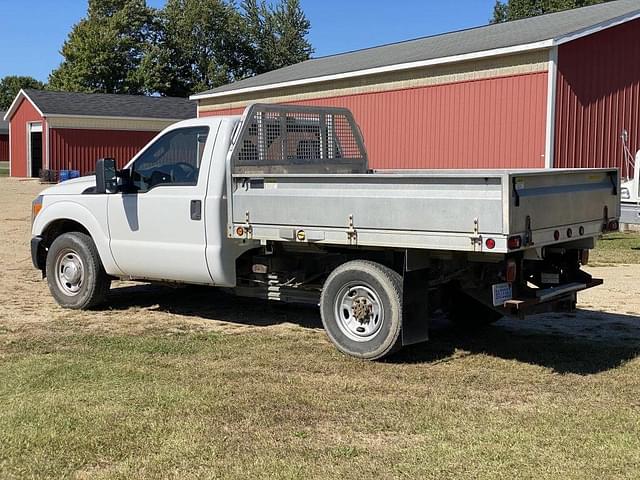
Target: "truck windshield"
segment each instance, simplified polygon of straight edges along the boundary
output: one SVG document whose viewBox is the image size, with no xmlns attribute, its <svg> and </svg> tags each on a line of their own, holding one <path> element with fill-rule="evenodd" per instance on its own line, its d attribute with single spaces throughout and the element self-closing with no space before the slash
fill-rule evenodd
<svg viewBox="0 0 640 480">
<path fill-rule="evenodd" d="M 138 192 L 143 192 L 160 185 L 197 185 L 200 167 L 209 131 L 207 126 L 184 128 L 170 131 L 155 141 L 133 164 L 131 174 L 133 183 Z"/>
</svg>

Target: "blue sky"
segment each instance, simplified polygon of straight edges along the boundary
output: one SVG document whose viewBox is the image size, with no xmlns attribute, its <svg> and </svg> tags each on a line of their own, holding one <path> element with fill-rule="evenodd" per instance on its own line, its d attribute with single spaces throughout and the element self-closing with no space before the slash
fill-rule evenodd
<svg viewBox="0 0 640 480">
<path fill-rule="evenodd" d="M 492 13 L 494 0 L 459 0 L 453 1 L 429 0 L 302 0 L 303 7 L 312 24 L 310 39 L 315 49 L 315 56 L 321 56 L 480 25 L 487 23 Z M 73 24 L 86 14 L 86 0 L 0 0 L 0 78 L 9 75 L 31 75 L 45 82 L 50 71 L 58 65 L 61 60 L 59 50 Z M 161 7 L 165 0 L 147 0 L 148 5 Z"/>
</svg>

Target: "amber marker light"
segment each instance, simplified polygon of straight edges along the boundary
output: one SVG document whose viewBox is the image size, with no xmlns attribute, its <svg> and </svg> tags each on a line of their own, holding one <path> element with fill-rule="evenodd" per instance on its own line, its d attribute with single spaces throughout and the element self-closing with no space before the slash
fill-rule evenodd
<svg viewBox="0 0 640 480">
<path fill-rule="evenodd" d="M 43 197 L 44 196 L 40 195 L 33 200 L 32 205 L 32 219 L 31 217 L 32 223 L 31 221 L 32 225 L 37 215 L 39 214 L 43 207 Z"/>
</svg>

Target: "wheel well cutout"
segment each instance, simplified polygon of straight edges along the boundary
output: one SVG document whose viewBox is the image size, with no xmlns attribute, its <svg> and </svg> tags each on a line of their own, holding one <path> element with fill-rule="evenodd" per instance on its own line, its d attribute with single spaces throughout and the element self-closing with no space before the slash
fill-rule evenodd
<svg viewBox="0 0 640 480">
<path fill-rule="evenodd" d="M 47 248 L 51 245 L 56 238 L 63 234 L 73 232 L 79 232 L 91 236 L 87 229 L 81 224 L 73 220 L 64 219 L 52 222 L 45 230 L 42 235 L 43 239 L 43 245 Z"/>
</svg>

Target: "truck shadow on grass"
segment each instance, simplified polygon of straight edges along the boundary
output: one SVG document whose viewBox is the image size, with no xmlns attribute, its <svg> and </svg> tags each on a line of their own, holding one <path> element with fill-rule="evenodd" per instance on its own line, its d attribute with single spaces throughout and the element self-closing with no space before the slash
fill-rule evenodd
<svg viewBox="0 0 640 480">
<path fill-rule="evenodd" d="M 522 320 L 504 318 L 495 324 L 472 332 L 459 329 L 452 325 L 441 315 L 432 320 L 429 343 L 407 347 L 385 361 L 388 363 L 433 363 L 455 361 L 454 354 L 461 351 L 470 354 L 480 354 L 546 367 L 558 373 L 590 375 L 616 368 L 640 355 L 640 317 L 613 313 L 580 310 L 574 315 L 550 314 Z M 173 288 L 155 285 L 137 285 L 114 289 L 109 307 L 116 310 L 125 310 L 132 307 L 141 307 L 184 316 L 226 322 L 238 325 L 261 327 L 290 323 L 307 329 L 322 330 L 319 312 L 316 307 L 281 304 L 258 299 L 236 297 L 212 288 L 202 287 Z"/>
<path fill-rule="evenodd" d="M 453 352 L 460 351 L 491 356 L 541 366 L 562 374 L 567 373 L 582 375 L 595 374 L 616 368 L 640 356 L 640 317 L 620 314 L 579 310 L 573 316 L 557 314 L 535 316 L 523 321 L 516 319 L 505 318 L 494 324 L 473 332 L 460 330 L 443 319 L 436 319 L 432 326 L 430 343 L 406 347 L 389 361 L 400 363 L 416 363 L 446 361 L 451 360 Z"/>
<path fill-rule="evenodd" d="M 171 287 L 163 285 L 138 284 L 136 285 L 112 289 L 109 299 L 109 308 L 116 310 L 125 310 L 133 307 L 154 310 L 190 317 L 196 317 L 207 320 L 213 320 L 248 326 L 263 327 L 288 323 L 311 329 L 323 329 L 318 310 L 312 306 L 291 305 L 252 298 L 238 297 L 212 287 L 188 286 Z"/>
</svg>

